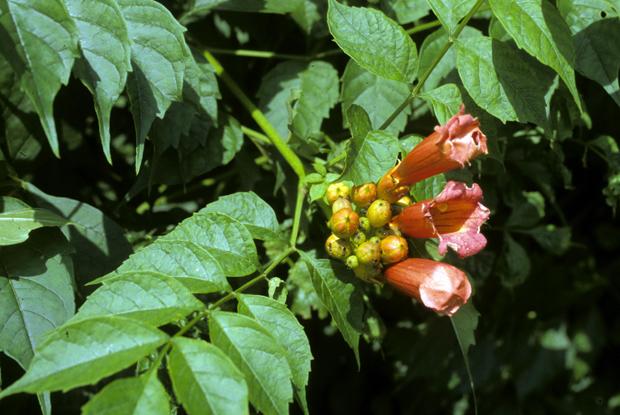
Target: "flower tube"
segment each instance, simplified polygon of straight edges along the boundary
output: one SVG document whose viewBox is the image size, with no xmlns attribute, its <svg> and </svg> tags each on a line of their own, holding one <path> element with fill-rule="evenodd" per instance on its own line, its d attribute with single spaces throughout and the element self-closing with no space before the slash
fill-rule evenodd
<svg viewBox="0 0 620 415">
<path fill-rule="evenodd" d="M 477 184 L 473 184 L 471 188 L 460 182 L 449 181 L 439 195 L 433 199 L 415 203 L 405 209 L 391 221 L 405 235 L 415 238 L 439 238 L 439 253 L 445 255 L 449 246 L 462 258 L 476 254 L 486 246 L 487 240 L 480 232 L 480 228 L 490 215 L 489 209 L 480 203 L 483 196 L 482 190 Z"/>
<path fill-rule="evenodd" d="M 464 106 L 461 106 L 460 112 L 455 115 L 444 125 L 435 127 L 435 131 L 416 146 L 398 165 L 393 168 L 379 181 L 377 190 L 379 198 L 389 201 L 393 203 L 408 192 L 408 186 L 437 174 L 464 167 L 479 155 L 488 153 L 486 137 L 479 127 L 479 121 L 468 114 L 464 113 Z"/>
<path fill-rule="evenodd" d="M 384 275 L 388 283 L 398 290 L 407 295 L 415 298 L 427 307 L 442 315 L 453 316 L 461 306 L 467 302 L 471 295 L 471 285 L 464 272 L 451 265 L 431 260 L 419 258 L 410 258 L 385 269 Z"/>
</svg>

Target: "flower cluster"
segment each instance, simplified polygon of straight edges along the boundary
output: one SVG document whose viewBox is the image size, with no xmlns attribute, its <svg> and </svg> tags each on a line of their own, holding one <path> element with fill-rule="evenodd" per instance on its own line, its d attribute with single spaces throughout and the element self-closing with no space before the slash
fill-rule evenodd
<svg viewBox="0 0 620 415">
<path fill-rule="evenodd" d="M 427 307 L 443 315 L 453 315 L 471 296 L 471 286 L 464 272 L 449 264 L 421 258 L 409 258 L 407 238 L 438 238 L 440 254 L 444 255 L 450 247 L 461 259 L 476 254 L 486 246 L 486 238 L 479 231 L 491 213 L 481 202 L 483 196 L 481 188 L 475 183 L 470 187 L 461 182 L 449 181 L 436 198 L 414 202 L 408 196 L 411 185 L 437 174 L 464 167 L 480 154 L 487 154 L 486 137 L 479 128 L 479 122 L 461 108 L 444 126 L 435 126 L 435 131 L 414 148 L 402 161 L 384 175 L 377 184 L 367 183 L 351 188 L 343 183 L 333 183 L 328 189 L 326 196 L 333 213 L 329 223 L 332 233 L 327 239 L 325 247 L 329 255 L 346 263 L 360 279 L 370 282 L 386 282 L 405 294 L 415 298 Z"/>
</svg>

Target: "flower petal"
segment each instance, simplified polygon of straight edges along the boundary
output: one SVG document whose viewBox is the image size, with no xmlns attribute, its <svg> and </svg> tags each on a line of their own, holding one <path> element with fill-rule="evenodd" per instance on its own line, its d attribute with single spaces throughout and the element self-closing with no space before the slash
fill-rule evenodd
<svg viewBox="0 0 620 415">
<path fill-rule="evenodd" d="M 415 298 L 427 307 L 442 315 L 453 315 L 461 306 L 467 302 L 471 295 L 471 286 L 464 272 L 451 265 L 422 258 L 410 258 L 386 269 L 384 274 L 388 283 L 405 294 Z"/>
</svg>

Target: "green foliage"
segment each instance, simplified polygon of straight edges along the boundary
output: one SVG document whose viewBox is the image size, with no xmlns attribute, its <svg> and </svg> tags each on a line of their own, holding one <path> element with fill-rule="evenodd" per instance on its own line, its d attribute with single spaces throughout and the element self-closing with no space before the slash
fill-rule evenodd
<svg viewBox="0 0 620 415">
<path fill-rule="evenodd" d="M 2 413 L 124 414 L 449 413 L 615 413 L 620 404 L 615 373 L 617 283 L 620 230 L 615 214 L 620 202 L 620 128 L 614 117 L 620 103 L 620 7 L 611 0 L 395 0 L 100 0 L 0 0 L 0 394 Z M 418 202 L 435 198 L 450 180 L 480 185 L 492 218 L 480 228 L 488 243 L 483 251 L 469 258 L 439 254 L 439 238 L 408 238 L 409 255 L 452 264 L 467 273 L 473 296 L 450 319 L 433 314 L 376 274 L 376 284 L 363 281 L 324 251 L 332 209 L 327 203 L 328 186 L 341 181 L 351 186 L 378 180 L 426 137 L 450 121 L 452 135 L 463 132 L 453 117 L 461 108 L 478 119 L 489 153 L 459 167 L 444 160 L 462 141 L 428 147 L 411 169 L 433 159 L 447 170 L 409 185 L 411 199 Z M 370 229 L 367 236 L 383 237 L 386 229 Z M 437 204 L 431 214 L 439 216 L 445 206 Z"/>
</svg>

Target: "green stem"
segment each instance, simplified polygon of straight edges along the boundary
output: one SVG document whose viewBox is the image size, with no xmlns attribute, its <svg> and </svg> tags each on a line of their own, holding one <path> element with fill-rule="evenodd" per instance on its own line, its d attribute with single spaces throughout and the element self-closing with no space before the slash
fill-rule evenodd
<svg viewBox="0 0 620 415">
<path fill-rule="evenodd" d="M 437 27 L 441 25 L 440 21 L 439 20 L 435 20 L 433 21 L 417 25 L 413 27 L 406 30 L 406 32 L 410 35 L 417 33 Z"/>
<path fill-rule="evenodd" d="M 241 131 L 246 135 L 252 139 L 256 139 L 258 141 L 262 144 L 271 145 L 272 143 L 269 138 L 265 135 L 255 130 L 249 128 L 245 126 L 241 126 Z"/>
<path fill-rule="evenodd" d="M 205 50 L 211 53 L 215 54 L 257 58 L 268 59 L 274 58 L 279 59 L 300 60 L 305 61 L 314 59 L 318 59 L 340 53 L 340 49 L 335 49 L 317 53 L 312 55 L 308 55 L 288 54 L 269 51 L 238 49 L 225 49 L 221 48 L 207 47 Z"/>
<path fill-rule="evenodd" d="M 294 218 L 290 240 L 290 245 L 295 248 L 298 237 L 301 219 L 301 216 L 303 208 L 303 204 L 305 196 L 305 188 L 302 181 L 300 179 L 298 186 Z"/>
<path fill-rule="evenodd" d="M 396 118 L 410 103 L 413 99 L 417 97 L 426 81 L 430 76 L 432 72 L 456 40 L 469 21 L 477 11 L 484 1 L 485 0 L 478 0 L 466 16 L 462 20 L 456 28 L 454 32 L 448 37 L 448 40 L 427 69 L 420 77 L 409 96 L 388 118 L 381 126 L 380 129 L 382 130 L 388 127 Z"/>
<path fill-rule="evenodd" d="M 211 304 L 206 312 L 206 313 L 219 307 L 225 303 L 236 297 L 238 294 L 243 292 L 268 276 L 278 265 L 292 254 L 295 250 L 294 248 L 290 247 L 271 262 L 263 272 L 257 276 L 248 281 L 239 287 L 235 290 L 229 293 L 214 303 Z"/>
<path fill-rule="evenodd" d="M 300 179 L 305 178 L 305 170 L 301 161 L 299 158 L 286 143 L 258 107 L 256 107 L 253 103 L 224 69 L 218 60 L 208 51 L 204 51 L 204 55 L 213 67 L 216 73 L 246 109 L 258 125 L 278 150 Z"/>
</svg>

